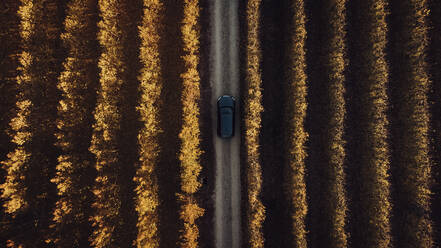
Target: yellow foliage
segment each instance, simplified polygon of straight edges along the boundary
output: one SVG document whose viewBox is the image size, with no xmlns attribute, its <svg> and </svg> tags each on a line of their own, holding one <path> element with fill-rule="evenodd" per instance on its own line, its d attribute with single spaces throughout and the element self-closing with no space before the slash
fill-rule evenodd
<svg viewBox="0 0 441 248">
<path fill-rule="evenodd" d="M 390 195 L 390 184 L 388 180 L 389 168 L 389 151 L 387 142 L 388 134 L 387 128 L 388 122 L 387 116 L 388 98 L 386 91 L 388 84 L 388 67 L 385 53 L 388 28 L 386 22 L 386 2 L 381 0 L 363 2 L 361 6 L 365 11 L 361 11 L 361 19 L 364 23 L 361 28 L 360 33 L 368 35 L 368 39 L 362 37 L 360 50 L 361 72 L 358 79 L 360 83 L 362 93 L 359 97 L 363 106 L 361 127 L 363 132 L 360 141 L 361 156 L 360 173 L 361 177 L 359 181 L 361 190 L 360 194 L 361 202 L 364 211 L 362 221 L 359 226 L 363 233 L 361 243 L 366 247 L 390 247 L 391 243 L 390 222 L 391 202 Z"/>
<path fill-rule="evenodd" d="M 88 238 L 87 229 L 91 227 L 84 215 L 90 212 L 90 197 L 83 193 L 88 191 L 92 182 L 86 180 L 92 164 L 90 153 L 85 145 L 91 139 L 86 134 L 91 130 L 90 123 L 92 116 L 92 101 L 97 79 L 95 73 L 97 61 L 97 55 L 95 51 L 98 47 L 94 42 L 89 42 L 84 46 L 85 40 L 92 39 L 95 32 L 94 18 L 97 14 L 96 10 L 97 6 L 91 0 L 73 0 L 68 3 L 66 17 L 64 22 L 65 32 L 60 36 L 69 53 L 63 64 L 63 70 L 59 76 L 57 86 L 61 93 L 61 98 L 58 103 L 57 136 L 57 145 L 62 151 L 58 159 L 55 176 L 51 181 L 56 184 L 59 197 L 53 212 L 53 238 L 47 241 L 61 247 L 71 247 L 85 242 Z"/>
<path fill-rule="evenodd" d="M 400 82 L 400 96 L 398 110 L 401 126 L 400 141 L 397 145 L 397 165 L 401 173 L 398 179 L 400 196 L 404 199 L 398 208 L 403 212 L 405 220 L 398 231 L 400 239 L 397 244 L 403 247 L 433 247 L 432 222 L 430 218 L 431 202 L 431 183 L 432 179 L 431 170 L 432 162 L 429 156 L 429 122 L 430 118 L 428 96 L 431 83 L 429 78 L 426 54 L 428 43 L 428 0 L 410 0 L 401 2 L 397 5 L 404 10 L 401 15 L 402 25 L 399 35 L 404 38 L 396 43 L 398 55 L 401 59 L 397 77 Z"/>
<path fill-rule="evenodd" d="M 8 55 L 15 58 L 17 55 L 19 64 L 17 68 L 16 87 L 17 91 L 16 100 L 15 116 L 10 122 L 12 141 L 15 145 L 15 150 L 8 154 L 8 159 L 2 163 L 6 172 L 5 181 L 0 187 L 2 191 L 1 195 L 5 210 L 12 218 L 12 224 L 19 215 L 27 216 L 32 215 L 32 220 L 39 224 L 39 230 L 35 235 L 24 237 L 9 237 L 14 244 L 18 247 L 42 244 L 47 239 L 49 224 L 48 213 L 33 210 L 44 202 L 47 208 L 53 204 L 55 195 L 44 190 L 51 187 L 49 179 L 54 165 L 54 145 L 51 141 L 55 130 L 55 113 L 56 108 L 53 99 L 57 97 L 55 85 L 58 69 L 57 50 L 55 46 L 58 41 L 59 29 L 56 22 L 57 6 L 56 1 L 38 1 L 22 0 L 18 9 L 17 16 L 20 21 L 20 30 L 15 30 L 20 36 L 20 54 Z M 23 232 L 27 232 L 30 228 L 25 226 Z"/>
<path fill-rule="evenodd" d="M 18 68 L 17 85 L 24 88 L 19 88 L 18 93 L 16 106 L 17 110 L 16 116 L 10 120 L 10 126 L 14 133 L 11 141 L 17 145 L 16 149 L 8 154 L 8 159 L 2 163 L 7 173 L 5 181 L 0 187 L 3 191 L 1 195 L 4 201 L 5 212 L 9 213 L 13 215 L 27 208 L 28 204 L 25 199 L 25 195 L 26 187 L 23 183 L 31 154 L 28 148 L 29 143 L 32 139 L 29 117 L 32 111 L 32 105 L 28 91 L 24 89 L 31 86 L 32 80 L 31 71 L 34 58 L 29 51 L 28 43 L 31 42 L 31 37 L 35 32 L 34 18 L 35 13 L 32 1 L 23 0 L 19 9 L 18 14 L 20 18 L 20 33 L 25 49 L 20 53 L 19 58 L 20 64 Z"/>
<path fill-rule="evenodd" d="M 0 16 L 0 44 L 2 44 L 0 76 L 0 87 L 2 94 L 0 106 L 0 141 L 1 159 L 7 158 L 6 153 L 16 145 L 21 146 L 31 139 L 31 134 L 28 128 L 29 126 L 28 117 L 31 106 L 31 102 L 16 95 L 17 81 L 18 72 L 17 67 L 23 62 L 18 60 L 23 57 L 23 51 L 20 52 L 20 45 L 21 39 L 19 31 L 20 25 L 20 16 L 16 16 L 21 2 L 15 0 L 3 0 L 1 5 L 2 9 Z M 10 203 L 11 207 L 6 207 L 9 196 L 13 195 L 12 191 L 16 191 L 18 185 L 10 185 L 4 184 L 0 186 L 0 197 L 2 197 L 2 204 L 0 212 L 4 215 L 8 211 L 15 211 L 17 208 L 14 200 Z M 12 171 L 8 172 L 11 163 L 7 161 L 0 161 L 0 168 L 2 175 L 2 182 L 9 176 L 9 181 L 14 180 L 10 174 Z M 10 139 L 7 134 L 7 131 L 12 131 L 14 135 Z M 16 105 L 14 118 L 10 110 Z M 10 191 L 5 195 L 4 190 Z"/>
<path fill-rule="evenodd" d="M 159 118 L 159 103 L 162 86 L 161 72 L 159 54 L 159 48 L 160 30 L 162 26 L 163 8 L 163 4 L 158 1 L 144 0 L 144 12 L 142 26 L 139 27 L 139 34 L 141 38 L 140 59 L 143 65 L 139 79 L 141 83 L 140 85 L 141 97 L 138 108 L 143 124 L 143 126 L 138 135 L 138 140 L 140 159 L 134 180 L 137 185 L 135 190 L 137 194 L 136 203 L 136 210 L 138 214 L 138 232 L 137 239 L 135 243 L 137 247 L 143 247 L 150 248 L 159 247 L 158 227 L 159 229 L 158 208 L 159 204 L 158 189 L 156 174 L 157 160 L 159 150 L 157 137 L 160 131 Z"/>
<path fill-rule="evenodd" d="M 30 110 L 32 105 L 30 101 L 29 100 L 25 100 L 21 101 L 18 101 L 16 105 L 18 110 L 17 116 L 12 119 L 10 123 L 12 130 L 17 131 L 11 141 L 20 146 L 25 144 L 27 142 L 32 138 L 32 134 L 29 130 L 28 116 L 29 117 L 31 111 Z"/>
<path fill-rule="evenodd" d="M 23 245 L 19 245 L 15 244 L 15 242 L 11 240 L 7 240 L 6 243 L 6 247 L 9 248 L 24 248 L 24 247 Z"/>
<path fill-rule="evenodd" d="M 23 184 L 25 167 L 29 159 L 30 155 L 25 149 L 21 148 L 17 148 L 15 151 L 8 154 L 8 161 L 2 163 L 7 168 L 7 175 L 4 183 L 0 187 L 3 191 L 1 197 L 8 200 L 4 202 L 5 212 L 13 214 L 29 206 L 25 200 L 25 190 Z"/>
<path fill-rule="evenodd" d="M 199 108 L 198 103 L 200 99 L 200 78 L 198 70 L 199 58 L 199 9 L 198 0 L 184 0 L 184 18 L 182 22 L 181 30 L 184 47 L 184 56 L 182 56 L 186 70 L 181 76 L 183 83 L 182 101 L 183 107 L 183 125 L 179 137 L 181 140 L 181 147 L 179 157 L 181 164 L 181 189 L 184 195 L 190 197 L 200 189 L 201 185 L 198 178 L 202 168 L 200 164 L 200 156 L 202 152 L 200 148 Z M 182 247 L 194 248 L 198 246 L 198 237 L 199 233 L 198 228 L 194 221 L 193 217 L 196 219 L 203 215 L 203 210 L 198 207 L 196 201 L 189 202 L 181 200 L 181 208 L 180 217 L 184 222 L 184 227 L 181 244 Z"/>
<path fill-rule="evenodd" d="M 305 173 L 305 159 L 307 155 L 305 148 L 305 143 L 308 137 L 308 133 L 304 130 L 304 120 L 306 115 L 307 103 L 306 101 L 307 89 L 306 81 L 307 77 L 305 71 L 306 67 L 305 54 L 305 42 L 306 38 L 304 0 L 294 0 L 292 6 L 294 13 L 293 19 L 294 19 L 292 34 L 291 60 L 292 68 L 290 71 L 290 84 L 288 88 L 288 103 L 287 110 L 288 122 L 287 135 L 289 138 L 289 152 L 288 156 L 290 169 L 290 197 L 292 209 L 292 227 L 293 242 L 294 247 L 307 247 L 305 221 L 307 210 L 306 194 Z"/>
<path fill-rule="evenodd" d="M 248 90 L 245 95 L 245 142 L 247 158 L 247 172 L 248 192 L 247 200 L 248 202 L 248 209 L 246 210 L 248 222 L 248 226 L 249 246 L 254 248 L 263 247 L 264 242 L 262 226 L 265 218 L 265 208 L 261 202 L 260 197 L 262 182 L 262 176 L 261 167 L 259 163 L 259 137 L 261 122 L 261 113 L 263 109 L 261 102 L 262 95 L 261 90 L 261 76 L 260 67 L 261 53 L 259 41 L 259 22 L 260 14 L 259 9 L 261 2 L 260 0 L 249 0 L 247 4 L 247 24 L 248 28 L 247 41 L 247 51 L 246 78 Z"/>
<path fill-rule="evenodd" d="M 122 97 L 121 92 L 122 85 L 127 83 L 127 66 L 124 62 L 125 55 L 124 50 L 124 46 L 127 41 L 128 23 L 127 2 L 116 0 L 99 0 L 98 5 L 100 12 L 101 20 L 98 24 L 98 40 L 102 50 L 98 64 L 100 71 L 100 87 L 98 95 L 97 103 L 94 114 L 95 122 L 93 126 L 93 131 L 91 145 L 89 149 L 96 157 L 96 162 L 95 167 L 98 173 L 93 191 L 95 198 L 93 205 L 95 209 L 95 215 L 91 217 L 94 228 L 93 234 L 90 238 L 91 244 L 96 247 L 108 247 L 116 244 L 118 235 L 117 231 L 121 226 L 124 221 L 122 218 L 120 211 L 121 206 L 120 187 L 117 180 L 120 175 L 119 160 L 120 155 L 117 145 L 117 136 L 120 130 Z"/>
<path fill-rule="evenodd" d="M 29 40 L 34 32 L 35 28 L 35 16 L 33 11 L 34 5 L 32 0 L 21 0 L 22 4 L 19 9 L 18 14 L 20 15 L 21 21 L 21 29 L 20 27 L 21 37 L 25 40 Z"/>
<path fill-rule="evenodd" d="M 345 10 L 346 0 L 331 0 L 326 2 L 324 7 L 326 11 L 324 14 L 326 19 L 327 24 L 323 29 L 326 35 L 326 39 L 323 47 L 325 55 L 322 62 L 325 70 L 325 82 L 327 89 L 327 120 L 325 132 L 326 141 L 324 154 L 326 159 L 325 176 L 326 180 L 325 191 L 325 205 L 328 209 L 326 214 L 330 228 L 328 235 L 330 247 L 347 247 L 347 234 L 345 230 L 345 222 L 347 207 L 345 195 L 345 178 L 344 167 L 345 152 L 343 136 L 346 110 L 344 95 L 345 91 L 344 85 L 345 79 L 344 73 L 345 65 L 345 23 L 346 19 L 345 14 Z"/>
<path fill-rule="evenodd" d="M 182 238 L 181 245 L 184 248 L 190 248 L 199 247 L 197 241 L 199 234 L 199 230 L 195 222 L 199 218 L 203 216 L 205 211 L 199 207 L 196 201 L 192 196 L 184 195 L 178 195 L 180 200 L 183 204 L 181 206 L 180 217 L 184 222 L 184 229 L 183 233 L 181 237 Z"/>
</svg>

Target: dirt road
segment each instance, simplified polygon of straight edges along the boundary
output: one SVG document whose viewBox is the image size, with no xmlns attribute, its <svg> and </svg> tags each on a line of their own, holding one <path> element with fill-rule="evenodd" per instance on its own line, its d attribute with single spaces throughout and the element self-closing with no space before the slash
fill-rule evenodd
<svg viewBox="0 0 441 248">
<path fill-rule="evenodd" d="M 214 139 L 216 171 L 215 194 L 215 235 L 217 248 L 239 248 L 240 244 L 240 167 L 239 150 L 240 146 L 239 131 L 239 100 L 236 103 L 236 135 L 231 139 L 220 139 L 216 133 L 216 128 L 213 129 L 215 139 Z M 213 123 L 217 123 L 217 112 L 216 103 L 219 96 L 226 94 L 231 95 L 238 99 L 239 95 L 239 41 L 238 30 L 239 26 L 238 19 L 238 0 L 227 1 L 219 0 L 212 0 L 210 6 L 211 25 L 210 70 L 210 79 L 212 90 L 212 117 Z"/>
</svg>

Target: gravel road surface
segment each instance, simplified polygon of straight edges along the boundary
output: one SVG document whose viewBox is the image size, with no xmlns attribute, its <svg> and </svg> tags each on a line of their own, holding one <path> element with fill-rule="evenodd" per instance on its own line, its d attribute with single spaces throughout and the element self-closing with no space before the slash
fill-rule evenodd
<svg viewBox="0 0 441 248">
<path fill-rule="evenodd" d="M 234 96 L 236 99 L 236 111 L 235 136 L 231 139 L 222 139 L 217 136 L 216 128 L 213 129 L 214 135 L 215 160 L 216 166 L 215 199 L 215 235 L 217 248 L 240 248 L 240 166 L 239 151 L 240 147 L 239 128 L 239 103 L 238 99 L 239 95 L 239 45 L 238 0 L 232 0 L 227 1 L 221 0 L 212 0 L 210 6 L 211 25 L 210 70 L 210 79 L 212 91 L 212 113 L 213 123 L 217 124 L 217 109 L 216 105 L 218 97 L 225 94 Z"/>
</svg>

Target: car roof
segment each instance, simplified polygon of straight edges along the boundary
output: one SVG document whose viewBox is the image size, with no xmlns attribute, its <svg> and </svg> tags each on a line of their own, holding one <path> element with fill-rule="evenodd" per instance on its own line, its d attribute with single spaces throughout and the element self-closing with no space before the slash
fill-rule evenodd
<svg viewBox="0 0 441 248">
<path fill-rule="evenodd" d="M 218 98 L 218 105 L 221 107 L 233 107 L 235 102 L 235 101 L 234 97 L 228 95 L 224 95 Z"/>
<path fill-rule="evenodd" d="M 232 111 L 230 114 L 222 115 L 221 122 L 221 136 L 224 137 L 231 137 L 233 133 L 233 128 L 235 127 L 231 126 L 235 124 L 233 122 L 233 118 Z M 227 107 L 226 109 L 228 109 Z"/>
</svg>

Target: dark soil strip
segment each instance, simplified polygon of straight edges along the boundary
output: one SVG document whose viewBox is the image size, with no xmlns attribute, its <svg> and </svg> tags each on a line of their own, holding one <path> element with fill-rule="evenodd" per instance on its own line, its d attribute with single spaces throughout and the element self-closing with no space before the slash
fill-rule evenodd
<svg viewBox="0 0 441 248">
<path fill-rule="evenodd" d="M 121 94 L 123 101 L 121 108 L 121 131 L 118 138 L 118 143 L 120 154 L 120 183 L 121 215 L 124 221 L 123 225 L 121 225 L 120 236 L 121 247 L 133 247 L 132 241 L 137 238 L 137 217 L 135 209 L 135 184 L 133 180 L 136 170 L 135 165 L 138 161 L 137 138 L 141 125 L 136 107 L 140 98 L 138 90 L 139 84 L 138 77 L 141 66 L 139 56 L 140 38 L 139 40 L 138 30 L 143 12 L 142 4 L 142 0 L 136 0 L 127 5 L 130 27 L 127 31 L 128 38 L 124 48 L 126 57 L 124 62 L 127 66 L 127 82 L 121 86 Z"/>
<path fill-rule="evenodd" d="M 209 60 L 210 52 L 210 34 L 209 30 L 210 24 L 209 2 L 205 0 L 200 2 L 201 11 L 200 14 L 200 61 L 198 70 L 200 74 L 201 82 L 200 120 L 201 140 L 201 149 L 203 152 L 201 159 L 202 170 L 200 176 L 203 185 L 196 195 L 200 205 L 205 210 L 205 214 L 196 221 L 200 232 L 200 239 L 199 243 L 200 247 L 215 247 L 214 228 L 214 201 L 213 199 L 215 183 L 215 167 L 214 148 L 212 131 L 215 126 L 211 119 L 211 101 L 212 97 L 211 92 L 209 69 L 210 64 Z"/>
<path fill-rule="evenodd" d="M 346 165 L 347 178 L 348 212 L 348 230 L 351 235 L 348 241 L 350 247 L 361 247 L 360 241 L 363 237 L 363 230 L 360 230 L 359 226 L 362 222 L 361 215 L 364 214 L 360 209 L 362 200 L 360 194 L 360 181 L 361 175 L 360 171 L 361 153 L 364 152 L 360 150 L 361 144 L 362 130 L 360 130 L 359 125 L 362 118 L 361 114 L 363 106 L 359 97 L 361 94 L 360 84 L 357 80 L 359 77 L 363 61 L 360 61 L 360 40 L 366 38 L 360 31 L 361 22 L 359 17 L 360 12 L 364 10 L 359 8 L 360 0 L 357 0 L 348 2 L 347 20 L 348 34 L 348 55 L 349 59 L 347 81 L 346 85 L 347 95 L 346 99 L 347 103 L 347 118 L 345 134 L 346 134 L 347 146 L 346 145 L 347 152 Z"/>
<path fill-rule="evenodd" d="M 432 64 L 431 69 L 432 91 L 429 96 L 429 103 L 430 101 L 432 115 L 431 126 L 432 131 L 430 135 L 432 144 L 431 156 L 434 162 L 433 167 L 433 179 L 434 177 L 433 196 L 431 206 L 431 212 L 434 225 L 433 235 L 436 248 L 441 246 L 441 163 L 441 17 L 441 1 L 430 1 L 430 9 L 431 11 L 430 20 L 432 28 L 429 33 L 430 41 L 429 54 L 429 64 Z"/>
<path fill-rule="evenodd" d="M 266 0 L 262 2 L 260 38 L 262 51 L 262 75 L 263 99 L 262 127 L 259 139 L 260 141 L 261 157 L 263 181 L 262 186 L 262 202 L 266 209 L 266 218 L 264 222 L 263 228 L 265 243 L 265 247 L 288 247 L 292 244 L 290 232 L 290 225 L 289 200 L 284 192 L 285 169 L 284 144 L 284 104 L 283 89 L 288 83 L 285 76 L 284 68 L 288 61 L 284 62 L 285 56 L 289 51 L 287 44 L 289 37 L 287 30 L 287 11 L 289 8 L 289 1 L 272 1 Z"/>
<path fill-rule="evenodd" d="M 308 231 L 307 241 L 309 247 L 327 247 L 322 243 L 321 226 L 320 217 L 326 209 L 321 208 L 320 202 L 322 183 L 322 168 L 319 166 L 324 163 L 322 154 L 324 149 L 323 131 L 322 130 L 325 119 L 323 113 L 325 112 L 324 105 L 325 104 L 323 95 L 326 93 L 321 77 L 320 62 L 317 58 L 320 54 L 321 39 L 320 30 L 323 19 L 320 12 L 321 5 L 314 1 L 306 1 L 305 5 L 305 9 L 307 20 L 306 27 L 307 31 L 306 48 L 306 56 L 308 84 L 309 88 L 307 97 L 308 105 L 305 121 L 305 129 L 309 134 L 309 138 L 306 144 L 308 151 L 308 155 L 305 161 L 307 174 L 306 179 L 307 200 L 308 204 L 308 211 L 306 219 L 306 226 Z"/>
<path fill-rule="evenodd" d="M 164 27 L 160 42 L 160 50 L 161 70 L 163 82 L 163 86 L 161 94 L 160 125 L 163 132 L 159 134 L 159 144 L 160 150 L 157 167 L 159 190 L 159 197 L 160 201 L 159 210 L 159 229 L 160 247 L 176 247 L 179 239 L 179 207 L 176 195 L 180 190 L 180 179 L 179 175 L 180 169 L 178 156 L 180 148 L 180 142 L 178 137 L 182 124 L 182 105 L 181 101 L 182 89 L 182 82 L 180 75 L 184 70 L 184 66 L 181 58 L 183 45 L 181 39 L 180 21 L 183 16 L 182 8 L 183 4 L 180 0 L 164 1 Z"/>
</svg>

